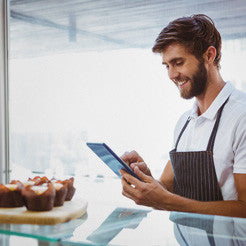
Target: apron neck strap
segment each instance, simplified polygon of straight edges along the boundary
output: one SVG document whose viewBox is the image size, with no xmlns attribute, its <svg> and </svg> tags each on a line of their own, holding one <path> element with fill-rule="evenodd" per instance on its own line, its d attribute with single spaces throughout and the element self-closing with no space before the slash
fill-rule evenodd
<svg viewBox="0 0 246 246">
<path fill-rule="evenodd" d="M 219 124 L 222 112 L 224 107 L 228 101 L 229 100 L 229 96 L 226 101 L 223 104 L 218 111 L 217 116 L 217 118 L 212 131 L 207 147 L 207 151 L 213 151 L 213 147 L 214 145 L 215 139 Z M 176 150 L 181 137 L 186 128 L 188 124 L 191 119 L 191 117 L 189 116 L 179 135 L 176 142 L 175 146 L 175 150 Z"/>
<path fill-rule="evenodd" d="M 207 151 L 213 151 L 213 147 L 214 145 L 215 139 L 219 125 L 222 112 L 224 108 L 224 107 L 228 101 L 229 100 L 229 96 L 226 101 L 223 104 L 218 111 L 217 116 L 217 118 L 212 131 L 207 147 Z"/>
<path fill-rule="evenodd" d="M 187 120 L 180 133 L 177 139 L 175 146 L 175 151 L 176 151 L 178 144 L 182 135 L 186 128 L 188 124 L 191 119 L 190 115 Z"/>
</svg>

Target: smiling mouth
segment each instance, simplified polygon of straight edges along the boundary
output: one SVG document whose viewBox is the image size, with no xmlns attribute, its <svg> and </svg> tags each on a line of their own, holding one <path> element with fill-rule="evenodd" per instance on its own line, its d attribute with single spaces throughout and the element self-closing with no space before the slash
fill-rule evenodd
<svg viewBox="0 0 246 246">
<path fill-rule="evenodd" d="M 179 85 L 177 86 L 181 88 L 182 87 L 187 83 L 188 83 L 189 80 L 185 80 L 181 81 L 176 81 L 176 84 Z"/>
</svg>

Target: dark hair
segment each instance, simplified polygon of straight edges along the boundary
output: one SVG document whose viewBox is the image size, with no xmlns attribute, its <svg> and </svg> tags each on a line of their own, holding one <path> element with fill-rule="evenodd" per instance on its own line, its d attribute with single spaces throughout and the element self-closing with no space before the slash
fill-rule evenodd
<svg viewBox="0 0 246 246">
<path fill-rule="evenodd" d="M 153 53 L 159 53 L 163 52 L 166 47 L 172 43 L 178 43 L 187 47 L 190 52 L 195 55 L 197 59 L 201 59 L 203 54 L 205 53 L 209 46 L 215 47 L 217 52 L 215 58 L 214 63 L 218 68 L 220 67 L 219 63 L 221 58 L 221 38 L 220 34 L 215 27 L 213 20 L 209 17 L 203 14 L 197 14 L 189 17 L 185 17 L 179 18 L 169 23 L 161 32 L 158 36 L 152 49 Z"/>
</svg>

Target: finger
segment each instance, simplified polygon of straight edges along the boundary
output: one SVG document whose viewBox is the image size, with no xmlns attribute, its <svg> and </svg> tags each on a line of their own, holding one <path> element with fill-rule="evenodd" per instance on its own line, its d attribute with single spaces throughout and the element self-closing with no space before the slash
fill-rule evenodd
<svg viewBox="0 0 246 246">
<path fill-rule="evenodd" d="M 137 163 L 131 163 L 130 166 L 131 169 L 133 170 Z"/>
<path fill-rule="evenodd" d="M 128 198 L 134 201 L 136 201 L 133 199 L 135 198 L 130 195 L 131 194 L 126 193 L 123 189 L 122 194 L 123 195 Z"/>
<path fill-rule="evenodd" d="M 130 184 L 135 185 L 133 186 L 138 187 L 141 183 L 141 181 L 134 177 L 132 175 L 121 169 L 120 171 L 119 171 L 122 176 L 126 181 L 127 182 Z"/>
<path fill-rule="evenodd" d="M 144 182 L 149 183 L 153 180 L 153 178 L 143 173 L 138 166 L 135 166 L 133 170 L 136 175 Z"/>
<path fill-rule="evenodd" d="M 146 170 L 147 166 L 145 163 L 146 162 L 135 162 L 130 164 L 131 169 L 133 169 L 134 171 L 135 166 L 138 166 L 141 171 L 142 171 Z"/>
<path fill-rule="evenodd" d="M 133 200 L 135 200 L 136 195 L 137 191 L 136 189 L 131 186 L 131 184 L 129 184 L 125 178 L 121 178 L 123 179 L 121 180 L 123 189 L 122 194 Z"/>
<path fill-rule="evenodd" d="M 133 186 L 132 187 L 132 183 L 131 185 L 125 178 L 122 178 L 122 182 L 121 180 L 122 184 L 123 190 L 128 193 L 133 195 L 135 192 L 135 190 Z"/>
<path fill-rule="evenodd" d="M 129 157 L 129 153 L 131 152 L 126 151 L 120 158 L 127 164 L 129 165 L 130 164 Z"/>
<path fill-rule="evenodd" d="M 123 156 L 122 155 L 121 159 L 126 162 L 131 163 L 139 161 L 143 161 L 143 160 L 135 150 L 134 150 L 130 152 L 125 152 Z"/>
</svg>

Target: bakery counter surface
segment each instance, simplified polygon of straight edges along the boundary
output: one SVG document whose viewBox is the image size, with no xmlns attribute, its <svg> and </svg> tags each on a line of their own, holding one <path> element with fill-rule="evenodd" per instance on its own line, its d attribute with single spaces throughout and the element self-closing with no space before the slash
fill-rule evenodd
<svg viewBox="0 0 246 246">
<path fill-rule="evenodd" d="M 213 216 L 194 214 L 140 209 L 125 207 L 103 208 L 94 210 L 88 212 L 88 220 L 76 228 L 72 235 L 62 240 L 64 245 L 147 245 L 192 245 L 196 246 L 211 245 L 224 245 L 222 246 L 246 245 L 246 219 L 234 218 L 218 216 Z"/>
<path fill-rule="evenodd" d="M 4 237 L 20 236 L 19 239 L 28 239 L 32 238 L 37 240 L 25 245 L 25 246 L 44 245 L 135 245 L 239 245 L 246 245 L 246 219 L 217 216 L 183 213 L 160 211 L 153 210 L 146 207 L 138 206 L 121 195 L 121 187 L 120 180 L 112 178 L 104 179 L 99 179 L 81 178 L 76 185 L 77 190 L 74 199 L 81 198 L 88 200 L 87 212 L 80 218 L 68 222 L 55 225 L 2 224 L 0 224 L 0 244 L 5 246 L 24 245 L 24 243 L 15 243 L 7 238 L 4 243 Z"/>
</svg>

